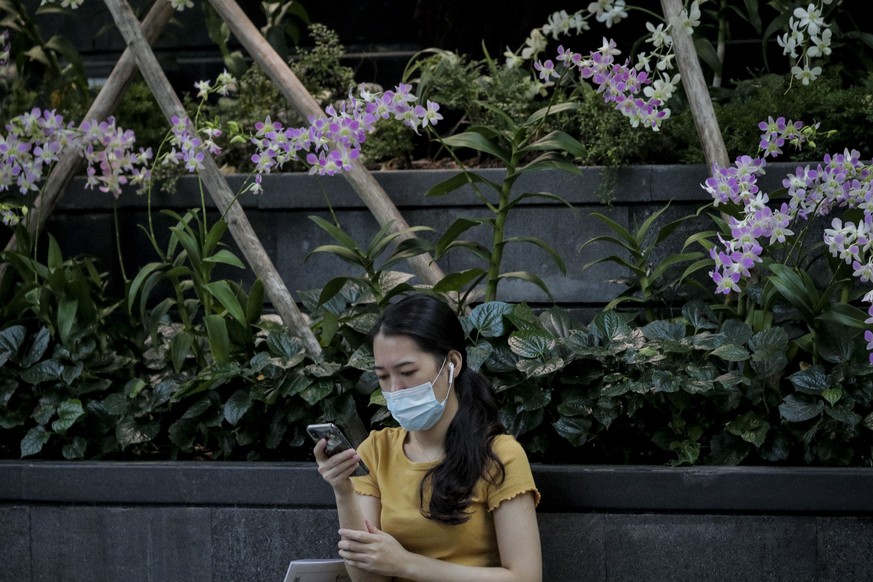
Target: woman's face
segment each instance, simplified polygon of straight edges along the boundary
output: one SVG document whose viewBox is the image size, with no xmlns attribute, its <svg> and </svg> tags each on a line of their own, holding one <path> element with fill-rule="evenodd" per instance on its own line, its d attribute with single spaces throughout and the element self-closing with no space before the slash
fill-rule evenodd
<svg viewBox="0 0 873 582">
<path fill-rule="evenodd" d="M 383 392 L 391 392 L 421 385 L 427 382 L 433 382 L 435 395 L 439 401 L 444 399 L 448 390 L 448 363 L 437 362 L 432 355 L 421 350 L 413 339 L 408 336 L 387 336 L 380 333 L 373 339 L 373 348 L 375 363 L 374 369 Z"/>
</svg>

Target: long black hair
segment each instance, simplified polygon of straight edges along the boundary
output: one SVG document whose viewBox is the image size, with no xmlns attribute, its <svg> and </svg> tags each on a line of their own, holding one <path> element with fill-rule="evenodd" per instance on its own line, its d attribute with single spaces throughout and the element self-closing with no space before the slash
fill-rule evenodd
<svg viewBox="0 0 873 582">
<path fill-rule="evenodd" d="M 459 352 L 463 358 L 459 374 L 454 383 L 459 405 L 458 410 L 447 430 L 445 442 L 445 456 L 442 462 L 427 472 L 420 486 L 421 511 L 429 519 L 448 524 L 461 524 L 469 519 L 467 509 L 470 505 L 474 487 L 481 477 L 494 484 L 502 482 L 505 476 L 505 467 L 493 450 L 492 442 L 495 436 L 507 432 L 498 417 L 498 407 L 489 382 L 480 374 L 467 366 L 466 338 L 459 319 L 448 305 L 437 299 L 424 295 L 412 295 L 388 306 L 369 334 L 371 343 L 377 334 L 388 336 L 405 336 L 411 338 L 421 350 L 432 355 L 438 361 L 442 361 L 452 349 Z M 429 481 L 431 486 L 431 498 L 427 510 L 423 506 L 425 486 Z"/>
</svg>

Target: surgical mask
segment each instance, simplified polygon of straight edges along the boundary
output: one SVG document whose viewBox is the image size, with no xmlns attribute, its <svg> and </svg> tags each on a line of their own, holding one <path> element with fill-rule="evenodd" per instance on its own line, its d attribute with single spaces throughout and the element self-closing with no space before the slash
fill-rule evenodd
<svg viewBox="0 0 873 582">
<path fill-rule="evenodd" d="M 428 430 L 436 424 L 442 416 L 451 390 L 453 377 L 450 373 L 448 392 L 445 399 L 441 402 L 437 400 L 434 391 L 433 382 L 427 382 L 418 386 L 383 393 L 389 410 L 393 417 L 402 427 L 408 431 Z M 445 365 L 444 361 L 434 381 L 439 377 Z M 450 369 L 453 373 L 454 365 L 450 363 Z"/>
</svg>

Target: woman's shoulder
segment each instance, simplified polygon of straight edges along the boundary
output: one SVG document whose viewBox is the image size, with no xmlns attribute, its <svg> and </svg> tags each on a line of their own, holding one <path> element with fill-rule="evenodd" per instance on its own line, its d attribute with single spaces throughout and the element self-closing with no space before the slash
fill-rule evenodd
<svg viewBox="0 0 873 582">
<path fill-rule="evenodd" d="M 375 430 L 372 430 L 362 444 L 367 443 L 367 445 L 376 449 L 382 449 L 390 447 L 398 442 L 402 443 L 405 437 L 405 431 L 401 428 L 391 427 L 388 427 Z"/>
<path fill-rule="evenodd" d="M 526 453 L 521 445 L 512 434 L 501 434 L 494 437 L 492 444 L 492 448 L 496 455 L 505 463 L 507 460 L 521 457 L 527 459 Z"/>
</svg>

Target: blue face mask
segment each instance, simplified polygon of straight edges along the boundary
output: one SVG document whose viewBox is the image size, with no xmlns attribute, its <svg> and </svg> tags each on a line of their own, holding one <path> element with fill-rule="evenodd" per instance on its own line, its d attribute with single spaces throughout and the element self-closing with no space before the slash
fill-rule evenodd
<svg viewBox="0 0 873 582">
<path fill-rule="evenodd" d="M 418 386 L 383 393 L 389 410 L 394 418 L 402 427 L 408 431 L 428 430 L 434 426 L 442 416 L 451 390 L 453 378 L 450 378 L 446 398 L 441 402 L 436 399 L 432 382 L 427 382 Z M 434 381 L 439 377 L 445 365 L 444 361 Z"/>
</svg>

